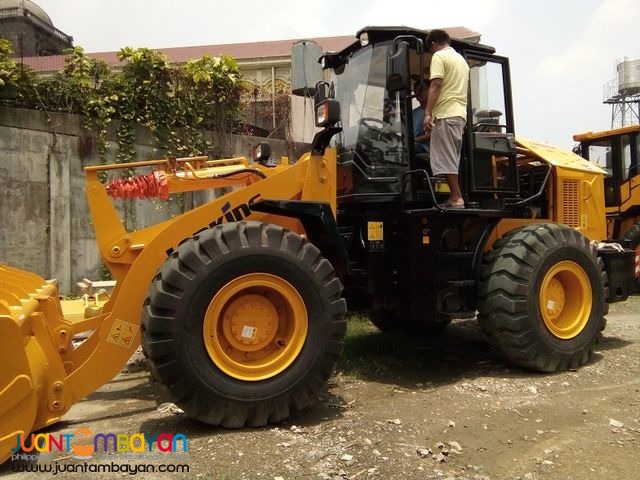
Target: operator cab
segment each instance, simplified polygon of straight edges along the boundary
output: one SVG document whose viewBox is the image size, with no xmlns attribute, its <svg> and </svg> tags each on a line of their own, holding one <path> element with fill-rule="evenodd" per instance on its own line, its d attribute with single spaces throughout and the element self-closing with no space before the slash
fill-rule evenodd
<svg viewBox="0 0 640 480">
<path fill-rule="evenodd" d="M 605 201 L 606 207 L 618 207 L 623 203 L 628 201 L 637 185 L 636 181 L 640 173 L 640 125 L 634 125 L 601 132 L 589 132 L 574 136 L 574 140 L 580 142 L 576 147 L 575 151 L 584 158 L 602 167 L 607 173 L 604 180 L 605 192 Z M 626 184 L 623 195 L 622 187 Z"/>
<path fill-rule="evenodd" d="M 341 131 L 332 139 L 338 153 L 338 202 L 382 202 L 399 200 L 415 208 L 428 208 L 440 201 L 438 191 L 442 183 L 432 178 L 427 155 L 417 153 L 414 144 L 413 109 L 419 105 L 415 99 L 412 78 L 420 82 L 428 79 L 431 56 L 423 47 L 429 31 L 400 27 L 366 27 L 358 32 L 356 41 L 341 51 L 324 54 L 321 60 L 323 68 L 330 70 L 336 98 L 341 106 Z M 518 196 L 518 180 L 508 59 L 494 55 L 494 48 L 451 38 L 451 45 L 465 57 L 470 67 L 470 82 L 467 125 L 462 152 L 460 179 L 467 205 L 486 208 L 503 208 L 505 198 Z"/>
</svg>

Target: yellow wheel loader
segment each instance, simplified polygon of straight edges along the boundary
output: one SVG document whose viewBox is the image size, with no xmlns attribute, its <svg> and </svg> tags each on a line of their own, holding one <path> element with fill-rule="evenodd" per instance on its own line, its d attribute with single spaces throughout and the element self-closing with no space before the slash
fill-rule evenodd
<svg viewBox="0 0 640 480">
<path fill-rule="evenodd" d="M 0 456 L 5 461 L 18 436 L 57 422 L 72 405 L 114 377 L 141 342 L 157 377 L 165 383 L 178 403 L 193 416 L 211 424 L 235 427 L 278 421 L 307 406 L 327 380 L 340 353 L 345 329 L 345 300 L 341 297 L 342 285 L 319 247 L 332 251 L 330 231 L 321 227 L 334 219 L 336 157 L 329 151 L 323 156 L 305 155 L 293 166 L 286 161 L 273 167 L 249 163 L 245 158 L 209 161 L 205 158 L 173 159 L 86 168 L 88 201 L 101 254 L 117 283 L 110 299 L 99 312 L 88 308 L 88 315 L 77 315 L 77 303 L 59 302 L 56 285 L 29 273 L 0 264 L 0 336 L 7 344 L 0 354 Z M 125 230 L 111 198 L 166 197 L 173 193 L 229 186 L 242 187 L 216 200 L 163 223 L 130 233 Z M 99 173 L 132 168 L 153 170 L 131 179 L 101 183 Z M 275 198 L 290 203 L 289 218 L 267 212 L 275 202 Z"/>
<path fill-rule="evenodd" d="M 575 149 L 578 154 L 607 170 L 604 181 L 605 187 L 605 202 L 607 218 L 607 230 L 608 238 L 621 242 L 625 246 L 635 251 L 635 292 L 640 294 L 640 136 L 640 125 L 633 125 L 625 127 L 597 132 L 590 132 L 574 135 L 574 140 L 578 142 Z"/>
<path fill-rule="evenodd" d="M 318 56 L 304 54 L 305 84 L 293 90 L 313 94 L 317 131 L 309 152 L 293 163 L 271 160 L 267 143 L 257 146 L 251 161 L 239 158 L 212 161 L 205 158 L 172 159 L 85 168 L 87 198 L 101 256 L 117 282 L 108 303 L 78 315 L 77 304 L 60 303 L 55 285 L 33 274 L 0 265 L 0 364 L 0 461 L 7 458 L 18 437 L 56 422 L 77 402 L 114 377 L 141 342 L 156 377 L 167 387 L 175 402 L 190 415 L 212 425 L 229 427 L 258 426 L 280 421 L 313 404 L 335 366 L 343 344 L 346 308 L 365 308 L 379 328 L 421 333 L 455 319 L 477 316 L 485 336 L 503 356 L 519 367 L 549 372 L 577 367 L 588 361 L 604 326 L 608 303 L 624 300 L 633 277 L 633 252 L 607 241 L 603 170 L 575 154 L 515 137 L 508 60 L 487 46 L 455 40 L 451 43 L 470 63 L 468 120 L 462 153 L 460 176 L 467 208 L 452 210 L 441 208 L 442 182 L 431 174 L 428 157 L 414 151 L 411 78 L 428 79 L 429 56 L 423 47 L 428 31 L 401 27 L 366 27 L 343 51 L 323 53 L 317 83 L 311 81 Z M 167 198 L 170 194 L 232 186 L 232 192 L 165 222 L 135 231 L 126 231 L 113 204 L 121 198 Z M 107 180 L 102 177 L 124 169 L 134 169 L 133 177 Z"/>
</svg>

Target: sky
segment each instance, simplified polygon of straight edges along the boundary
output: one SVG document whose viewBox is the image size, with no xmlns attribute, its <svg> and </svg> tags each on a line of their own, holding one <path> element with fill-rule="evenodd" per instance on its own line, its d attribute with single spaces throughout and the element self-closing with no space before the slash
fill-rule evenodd
<svg viewBox="0 0 640 480">
<path fill-rule="evenodd" d="M 293 0 L 250 1 L 156 0 L 35 0 L 50 16 L 55 26 L 74 38 L 74 44 L 84 47 L 87 52 L 114 51 L 126 46 L 155 48 L 350 35 L 367 25 L 403 25 L 424 29 L 463 25 L 482 34 L 481 42 L 496 47 L 496 53 L 510 58 L 516 134 L 521 137 L 567 148 L 573 147 L 572 134 L 611 128 L 611 106 L 603 104 L 603 86 L 615 78 L 617 62 L 640 57 L 640 2 L 636 0 L 405 0 L 399 2 L 376 0 L 324 0 L 320 2 Z"/>
</svg>

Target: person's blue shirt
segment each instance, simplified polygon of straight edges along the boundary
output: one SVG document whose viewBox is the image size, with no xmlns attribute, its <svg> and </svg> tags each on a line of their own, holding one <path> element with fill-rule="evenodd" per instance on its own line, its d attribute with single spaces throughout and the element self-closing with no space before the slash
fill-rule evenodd
<svg viewBox="0 0 640 480">
<path fill-rule="evenodd" d="M 413 125 L 414 139 L 424 134 L 423 124 L 425 113 L 425 109 L 421 106 L 419 106 L 414 109 L 412 114 L 413 120 Z M 430 145 L 429 140 L 422 142 L 415 142 L 415 153 L 429 153 Z"/>
</svg>

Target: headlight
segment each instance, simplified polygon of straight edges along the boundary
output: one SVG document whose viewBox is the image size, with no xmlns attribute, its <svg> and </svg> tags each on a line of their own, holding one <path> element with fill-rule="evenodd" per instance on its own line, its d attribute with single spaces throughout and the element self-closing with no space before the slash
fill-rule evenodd
<svg viewBox="0 0 640 480">
<path fill-rule="evenodd" d="M 316 125 L 319 126 L 323 126 L 325 125 L 328 118 L 328 106 L 326 103 L 322 103 L 324 104 L 319 105 L 316 110 Z"/>
<path fill-rule="evenodd" d="M 252 153 L 252 161 L 261 163 L 266 164 L 270 157 L 271 153 L 270 145 L 267 143 L 260 143 L 254 147 Z"/>
<path fill-rule="evenodd" d="M 340 105 L 338 101 L 334 99 L 326 99 L 316 105 L 315 110 L 315 125 L 318 127 L 324 127 L 335 124 L 340 118 Z"/>
</svg>

